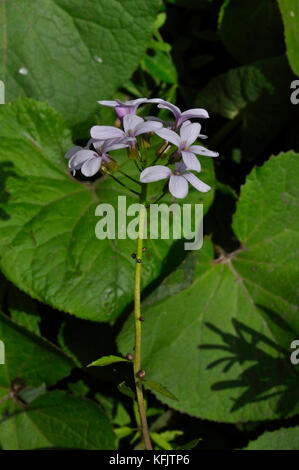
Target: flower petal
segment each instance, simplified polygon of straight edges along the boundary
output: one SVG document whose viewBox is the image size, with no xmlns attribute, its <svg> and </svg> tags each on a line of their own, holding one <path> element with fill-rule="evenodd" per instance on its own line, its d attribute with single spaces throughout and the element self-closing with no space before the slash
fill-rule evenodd
<svg viewBox="0 0 299 470">
<path fill-rule="evenodd" d="M 96 153 L 93 151 L 84 149 L 77 152 L 69 161 L 69 165 L 68 163 L 69 168 L 75 169 L 79 169 L 84 162 L 90 159 L 95 157 Z"/>
<path fill-rule="evenodd" d="M 172 174 L 169 181 L 169 190 L 172 195 L 177 198 L 181 199 L 186 197 L 188 193 L 188 184 L 186 179 L 182 176 L 174 175 Z"/>
<path fill-rule="evenodd" d="M 209 116 L 208 112 L 204 109 L 198 108 L 194 108 L 196 109 L 190 109 L 182 113 L 182 116 L 187 119 L 196 118 L 209 118 Z"/>
<path fill-rule="evenodd" d="M 65 155 L 64 157 L 67 159 L 71 158 L 73 156 L 83 148 L 79 146 L 75 146 L 68 150 L 68 151 Z"/>
<path fill-rule="evenodd" d="M 103 100 L 99 101 L 98 102 L 98 103 L 104 106 L 113 107 L 117 106 L 119 104 L 115 101 Z"/>
<path fill-rule="evenodd" d="M 174 115 L 176 119 L 180 117 L 181 115 L 182 114 L 180 109 L 176 106 L 169 102 L 162 100 L 161 100 L 158 105 L 158 108 L 163 109 L 167 109 L 171 111 Z"/>
<path fill-rule="evenodd" d="M 161 123 L 153 121 L 148 121 L 137 125 L 135 129 L 135 136 L 137 136 L 146 133 L 156 131 L 157 129 L 161 129 L 163 127 Z"/>
<path fill-rule="evenodd" d="M 102 157 L 97 157 L 96 158 L 92 158 L 86 161 L 83 165 L 81 169 L 82 174 L 87 177 L 90 177 L 96 174 L 99 170 L 101 166 Z"/>
<path fill-rule="evenodd" d="M 189 147 L 189 149 L 190 151 L 200 155 L 208 156 L 213 157 L 218 157 L 219 155 L 219 153 L 211 151 L 208 149 L 202 146 L 198 145 L 193 145 Z"/>
<path fill-rule="evenodd" d="M 126 114 L 123 119 L 123 123 L 124 131 L 127 133 L 131 132 L 130 131 L 131 129 L 134 133 L 135 129 L 138 125 L 143 123 L 144 121 L 141 117 L 137 116 L 134 114 Z"/>
<path fill-rule="evenodd" d="M 140 177 L 140 181 L 144 183 L 154 182 L 157 181 L 168 178 L 171 174 L 171 170 L 168 167 L 160 165 L 155 165 L 157 166 L 152 166 L 147 168 L 141 172 Z"/>
<path fill-rule="evenodd" d="M 114 140 L 113 138 L 113 141 L 105 141 L 105 143 L 103 145 L 103 152 L 107 152 L 111 151 L 128 147 L 129 145 L 128 141 L 125 139 L 120 140 L 118 139 Z"/>
<path fill-rule="evenodd" d="M 189 183 L 199 191 L 202 192 L 206 192 L 210 190 L 211 188 L 210 186 L 203 182 L 198 178 L 194 175 L 192 173 L 186 172 L 183 176 Z"/>
<path fill-rule="evenodd" d="M 201 126 L 199 123 L 194 123 L 181 127 L 180 133 L 181 139 L 181 140 L 186 142 L 186 145 L 189 146 L 196 140 L 200 132 Z"/>
<path fill-rule="evenodd" d="M 199 172 L 201 171 L 201 167 L 200 163 L 198 159 L 192 152 L 182 151 L 182 156 L 184 163 L 186 166 L 188 170 L 193 170 Z"/>
<path fill-rule="evenodd" d="M 121 129 L 111 126 L 93 126 L 91 129 L 90 133 L 92 138 L 99 140 L 103 140 L 115 138 L 120 138 L 125 136 L 123 131 Z"/>
<path fill-rule="evenodd" d="M 137 107 L 141 104 L 145 103 L 149 100 L 146 98 L 138 98 L 134 100 L 129 100 L 122 104 L 125 104 L 127 106 L 132 106 Z"/>
<path fill-rule="evenodd" d="M 155 130 L 155 133 L 162 138 L 178 147 L 180 146 L 181 142 L 181 140 L 178 134 L 175 132 L 169 129 L 162 128 L 162 129 Z"/>
</svg>

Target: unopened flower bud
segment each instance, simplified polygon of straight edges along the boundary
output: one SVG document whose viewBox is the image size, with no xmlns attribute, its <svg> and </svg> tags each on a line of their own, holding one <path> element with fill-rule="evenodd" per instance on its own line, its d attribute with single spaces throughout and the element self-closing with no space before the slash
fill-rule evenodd
<svg viewBox="0 0 299 470">
<path fill-rule="evenodd" d="M 141 263 L 142 261 L 139 257 L 137 260 L 137 263 Z"/>
<path fill-rule="evenodd" d="M 139 320 L 142 322 L 144 322 L 145 318 L 141 316 L 140 315 Z"/>
<path fill-rule="evenodd" d="M 130 353 L 128 353 L 127 352 L 126 357 L 129 361 L 133 361 L 134 360 L 134 356 Z"/>
<path fill-rule="evenodd" d="M 137 147 L 136 146 L 134 147 L 129 147 L 131 146 L 127 147 L 127 154 L 130 159 L 132 159 L 136 160 L 139 156 L 139 152 Z"/>
<path fill-rule="evenodd" d="M 111 160 L 106 164 L 105 165 L 110 173 L 112 173 L 118 171 L 119 167 L 118 163 L 115 161 L 113 160 Z"/>
<path fill-rule="evenodd" d="M 132 253 L 131 256 L 133 259 L 136 259 L 136 253 Z"/>
</svg>

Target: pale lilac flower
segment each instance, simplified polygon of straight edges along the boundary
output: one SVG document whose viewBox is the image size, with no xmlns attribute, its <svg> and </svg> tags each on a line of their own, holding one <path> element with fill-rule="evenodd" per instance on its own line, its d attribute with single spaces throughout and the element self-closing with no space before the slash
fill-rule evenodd
<svg viewBox="0 0 299 470">
<path fill-rule="evenodd" d="M 213 157 L 217 157 L 219 154 L 216 152 L 211 151 L 202 146 L 198 145 L 192 145 L 197 138 L 199 134 L 200 130 L 200 124 L 196 123 L 192 123 L 181 127 L 180 132 L 180 136 L 172 130 L 166 129 L 164 128 L 156 130 L 155 133 L 167 141 L 175 145 L 178 149 L 177 153 L 182 156 L 184 162 L 187 167 L 192 170 L 198 171 L 202 170 L 200 164 L 195 154 Z"/>
<path fill-rule="evenodd" d="M 129 100 L 125 102 L 123 102 L 117 99 L 112 101 L 98 101 L 99 104 L 109 107 L 114 108 L 115 112 L 118 117 L 118 118 L 122 120 L 124 116 L 128 114 L 132 114 L 135 115 L 137 110 L 140 105 L 149 101 L 145 98 L 140 98 L 133 100 Z"/>
<path fill-rule="evenodd" d="M 144 118 L 147 120 L 156 121 L 162 123 L 162 125 L 168 129 L 172 130 L 176 130 L 175 127 L 175 121 L 166 121 L 154 116 L 148 116 Z M 207 139 L 208 137 L 209 136 L 200 133 L 201 131 L 201 126 L 199 123 L 200 128 L 199 129 L 199 133 L 197 137 L 197 138 L 202 139 Z M 187 120 L 182 123 L 181 128 L 191 124 L 191 120 Z"/>
<path fill-rule="evenodd" d="M 162 128 L 162 124 L 158 122 L 154 122 L 150 121 L 145 122 L 141 117 L 131 114 L 126 114 L 123 119 L 123 126 L 124 130 L 111 126 L 95 126 L 91 128 L 91 137 L 95 139 L 104 140 L 114 138 L 123 139 L 128 143 L 130 147 L 134 147 L 136 143 L 136 136 L 155 131 L 158 129 Z"/>
<path fill-rule="evenodd" d="M 186 111 L 182 112 L 179 108 L 171 103 L 166 101 L 159 98 L 149 99 L 147 103 L 158 103 L 158 107 L 161 109 L 168 109 L 173 113 L 175 117 L 175 121 L 172 125 L 173 130 L 178 130 L 185 121 L 194 118 L 209 118 L 208 112 L 204 109 L 198 108 L 190 109 Z"/>
<path fill-rule="evenodd" d="M 193 174 L 188 171 L 186 165 L 182 162 L 177 162 L 175 165 L 174 171 L 167 167 L 166 166 L 158 165 L 146 168 L 140 175 L 140 182 L 145 183 L 153 182 L 165 179 L 169 179 L 169 190 L 172 195 L 176 198 L 182 199 L 186 197 L 188 193 L 188 182 L 200 192 L 207 192 L 212 188 L 203 182 Z"/>
<path fill-rule="evenodd" d="M 124 148 L 128 146 L 127 142 L 120 141 L 119 139 L 113 139 L 102 141 L 97 141 L 92 138 L 89 142 L 94 146 L 95 150 L 88 149 L 90 148 L 73 147 L 66 155 L 66 158 L 70 158 L 68 165 L 74 175 L 77 170 L 81 169 L 82 174 L 85 176 L 90 177 L 96 174 L 99 170 L 103 162 L 109 163 L 110 159 L 108 152 L 111 151 Z M 72 153 L 71 157 L 67 157 L 68 153 Z M 79 150 L 74 151 L 75 148 Z"/>
</svg>

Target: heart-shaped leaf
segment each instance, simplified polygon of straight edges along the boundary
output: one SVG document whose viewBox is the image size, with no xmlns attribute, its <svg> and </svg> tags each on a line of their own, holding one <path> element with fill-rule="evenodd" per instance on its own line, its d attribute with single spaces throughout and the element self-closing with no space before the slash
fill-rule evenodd
<svg viewBox="0 0 299 470">
<path fill-rule="evenodd" d="M 70 395 L 61 391 L 54 391 L 40 396 L 33 401 L 29 408 L 22 409 L 18 406 L 7 416 L 0 421 L 0 447 L 4 450 L 24 450 L 58 448 L 63 449 L 110 450 L 115 448 L 115 439 L 112 428 L 108 419 L 99 406 L 91 401 Z"/>
<path fill-rule="evenodd" d="M 12 100 L 22 95 L 48 102 L 61 112 L 70 125 L 83 121 L 93 114 L 98 107 L 97 100 L 109 98 L 131 75 L 137 66 L 149 42 L 159 2 L 155 0 L 147 2 L 140 0 L 97 0 L 16 0 L 3 2 L 0 29 L 1 42 L 0 47 L 0 76 L 6 86 L 6 100 Z"/>
<path fill-rule="evenodd" d="M 142 368 L 146 371 L 148 378 L 161 382 L 175 394 L 180 401 L 174 402 L 156 394 L 159 399 L 174 408 L 192 415 L 212 420 L 232 422 L 274 419 L 293 415 L 299 412 L 299 381 L 298 368 L 290 363 L 290 343 L 298 336 L 299 330 L 297 278 L 298 242 L 299 217 L 297 204 L 298 194 L 299 155 L 290 152 L 272 158 L 261 168 L 255 168 L 247 179 L 241 193 L 233 226 L 235 232 L 242 244 L 240 249 L 230 254 L 223 253 L 215 261 L 212 244 L 207 239 L 199 254 L 192 254 L 145 302 L 143 312 L 145 319 L 143 330 Z M 119 338 L 120 351 L 131 350 L 133 342 L 132 322 L 129 318 Z"/>
</svg>

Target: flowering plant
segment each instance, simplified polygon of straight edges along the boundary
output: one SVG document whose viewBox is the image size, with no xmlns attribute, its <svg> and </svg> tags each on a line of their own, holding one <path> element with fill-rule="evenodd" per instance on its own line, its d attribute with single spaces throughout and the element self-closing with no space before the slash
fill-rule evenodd
<svg viewBox="0 0 299 470">
<path fill-rule="evenodd" d="M 197 156 L 217 157 L 218 153 L 207 149 L 204 145 L 194 144 L 198 139 L 204 139 L 208 137 L 201 134 L 201 124 L 189 120 L 195 118 L 209 118 L 207 111 L 199 108 L 181 112 L 179 108 L 165 100 L 141 98 L 124 102 L 118 100 L 112 101 L 98 101 L 102 105 L 114 108 L 121 126 L 113 126 L 97 125 L 92 127 L 90 132 L 91 138 L 84 148 L 77 146 L 70 149 L 65 156 L 69 161 L 68 166 L 74 176 L 79 169 L 84 176 L 90 177 L 96 175 L 100 171 L 110 176 L 120 184 L 124 185 L 114 174 L 119 172 L 130 180 L 140 185 L 140 193 L 125 185 L 128 190 L 139 196 L 140 207 L 139 220 L 139 230 L 136 253 L 131 256 L 136 260 L 134 290 L 134 312 L 135 338 L 134 355 L 127 353 L 127 359 L 133 362 L 137 401 L 143 438 L 146 450 L 151 450 L 152 446 L 147 421 L 144 403 L 142 381 L 147 373 L 141 368 L 141 323 L 145 320 L 141 315 L 140 289 L 142 256 L 145 249 L 143 242 L 144 229 L 147 210 L 149 204 L 147 200 L 147 187 L 149 183 L 167 179 L 168 183 L 161 191 L 158 201 L 168 192 L 175 198 L 184 199 L 188 194 L 188 182 L 199 192 L 207 192 L 212 188 L 200 179 L 192 172 L 200 173 L 201 166 Z M 150 116 L 145 119 L 136 115 L 137 107 L 147 103 L 157 103 L 159 108 L 170 110 L 174 115 L 175 121 L 164 121 L 156 117 Z M 133 160 L 140 173 L 139 181 L 122 171 L 117 162 L 110 153 L 123 148 L 127 149 L 128 157 Z M 150 147 L 153 133 L 162 138 L 162 144 L 156 149 L 154 161 L 148 161 L 146 150 Z M 109 356 L 108 359 L 102 358 L 89 365 L 93 366 L 103 365 L 110 361 Z M 161 158 L 167 163 L 163 165 L 159 164 Z M 169 397 L 171 393 L 167 391 Z"/>
</svg>

